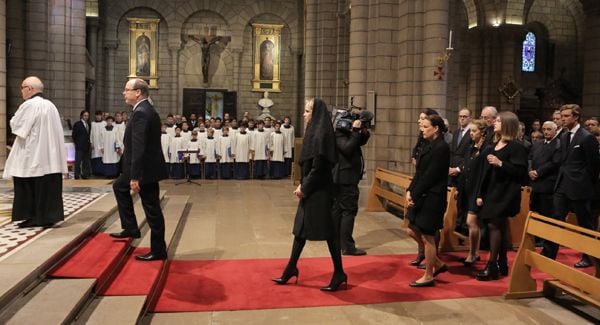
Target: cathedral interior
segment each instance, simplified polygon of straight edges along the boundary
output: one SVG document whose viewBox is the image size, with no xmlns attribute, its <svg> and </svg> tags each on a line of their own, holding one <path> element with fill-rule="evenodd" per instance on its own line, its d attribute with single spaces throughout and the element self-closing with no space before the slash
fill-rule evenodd
<svg viewBox="0 0 600 325">
<path fill-rule="evenodd" d="M 261 115 L 259 101 L 266 96 L 274 102 L 269 111 L 277 120 L 289 115 L 300 137 L 305 99 L 319 97 L 331 107 L 359 107 L 375 114 L 369 142 L 363 149 L 367 175 L 360 187 L 367 190 L 378 167 L 409 174 L 414 172 L 410 154 L 418 135 L 417 119 L 421 110 L 432 107 L 449 121 L 451 131 L 456 129 L 459 109 L 468 107 L 476 117 L 486 105 L 513 112 L 528 126 L 535 120 L 551 120 L 553 112 L 566 103 L 580 104 L 585 118 L 600 116 L 600 0 L 145 0 L 0 0 L 0 63 L 0 148 L 10 147 L 12 136 L 9 121 L 23 101 L 19 86 L 26 76 L 38 76 L 45 84 L 44 95 L 57 106 L 67 131 L 83 111 L 130 112 L 122 96 L 124 84 L 133 77 L 148 81 L 152 103 L 163 119 L 170 113 L 210 115 L 226 113 L 239 118 L 247 111 L 252 118 Z M 295 187 L 290 182 L 258 183 L 250 180 L 248 184 L 214 182 L 188 188 L 166 184 L 166 202 L 185 217 L 185 228 L 166 222 L 178 244 L 173 247 L 175 259 L 186 260 L 220 259 L 287 258 L 290 246 L 289 225 L 297 204 L 290 195 Z M 182 314 L 157 313 L 144 322 L 183 323 L 395 324 L 406 323 L 499 323 L 554 324 L 595 322 L 543 299 L 507 302 L 499 294 L 492 297 L 421 301 L 375 305 L 347 302 L 344 306 L 211 312 Z M 416 252 L 416 247 L 400 229 L 401 221 L 386 214 L 360 212 L 355 234 L 374 256 Z M 327 256 L 324 243 L 307 249 L 306 257 Z M 210 208 L 201 201 L 231 207 L 212 214 L 204 214 Z M 1 267 L 0 276 L 16 277 L 20 270 Z M 142 304 L 138 301 L 122 303 L 116 301 L 112 308 Z M 0 149 L 0 167 L 4 168 L 7 152 Z M 109 211 L 101 202 L 91 214 Z M 118 227 L 114 215 L 105 231 Z M 177 203 L 183 197 L 198 204 Z M 100 182 L 89 186 L 98 189 L 108 185 Z M 45 252 L 41 242 L 31 246 Z M 33 258 L 13 262 L 17 267 Z M 88 315 L 73 323 L 87 323 Z"/>
</svg>

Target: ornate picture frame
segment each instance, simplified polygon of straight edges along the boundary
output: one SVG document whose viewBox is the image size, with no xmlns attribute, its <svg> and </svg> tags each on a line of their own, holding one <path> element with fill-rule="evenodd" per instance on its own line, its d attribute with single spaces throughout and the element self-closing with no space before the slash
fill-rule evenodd
<svg viewBox="0 0 600 325">
<path fill-rule="evenodd" d="M 145 79 L 151 88 L 158 88 L 158 75 L 157 71 L 158 53 L 158 30 L 160 19 L 132 18 L 128 18 L 130 35 L 129 40 L 129 79 L 136 78 Z"/>
<path fill-rule="evenodd" d="M 280 53 L 281 31 L 284 25 L 262 24 L 252 24 L 254 36 L 253 67 L 252 91 L 259 92 L 269 91 L 272 92 L 280 92 Z"/>
</svg>

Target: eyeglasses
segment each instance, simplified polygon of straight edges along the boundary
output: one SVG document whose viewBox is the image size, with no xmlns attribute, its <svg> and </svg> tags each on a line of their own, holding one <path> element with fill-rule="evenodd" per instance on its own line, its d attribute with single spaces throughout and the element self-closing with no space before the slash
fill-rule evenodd
<svg viewBox="0 0 600 325">
<path fill-rule="evenodd" d="M 129 89 L 131 88 L 125 88 L 124 91 L 135 91 L 140 89 L 135 88 Z"/>
</svg>

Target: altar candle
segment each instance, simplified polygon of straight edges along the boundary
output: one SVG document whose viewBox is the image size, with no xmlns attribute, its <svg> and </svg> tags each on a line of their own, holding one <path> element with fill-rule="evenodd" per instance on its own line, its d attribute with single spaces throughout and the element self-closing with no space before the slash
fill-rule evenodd
<svg viewBox="0 0 600 325">
<path fill-rule="evenodd" d="M 448 48 L 452 48 L 452 30 L 450 30 L 449 35 L 449 39 Z"/>
</svg>

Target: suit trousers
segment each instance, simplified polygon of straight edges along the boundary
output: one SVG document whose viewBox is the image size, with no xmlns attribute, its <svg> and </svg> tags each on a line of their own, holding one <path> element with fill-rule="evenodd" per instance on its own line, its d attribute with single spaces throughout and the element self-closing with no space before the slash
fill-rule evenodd
<svg viewBox="0 0 600 325">
<path fill-rule="evenodd" d="M 91 170 L 90 152 L 88 149 L 87 151 L 81 150 L 75 150 L 75 160 L 74 175 L 75 179 L 78 179 L 84 177 L 86 178 L 90 176 Z"/>
<path fill-rule="evenodd" d="M 593 220 L 591 212 L 591 200 L 572 200 L 568 198 L 566 194 L 559 192 L 555 192 L 553 199 L 554 205 L 553 219 L 564 221 L 569 211 L 573 211 L 576 215 L 578 224 L 581 227 L 588 229 L 594 229 L 594 225 L 592 221 Z M 544 241 L 542 254 L 547 257 L 555 259 L 558 253 L 559 245 L 553 242 L 547 240 Z"/>
<path fill-rule="evenodd" d="M 352 235 L 354 226 L 355 219 L 358 209 L 359 190 L 357 184 L 336 184 L 335 199 L 333 209 L 334 221 L 340 223 L 340 239 L 341 249 L 345 251 L 351 251 L 356 249 L 354 240 Z"/>
<path fill-rule="evenodd" d="M 166 254 L 165 231 L 165 222 L 160 203 L 159 190 L 159 185 L 157 181 L 152 183 L 140 184 L 140 190 L 139 194 L 149 227 L 151 231 L 151 251 L 156 254 Z M 122 228 L 128 231 L 139 231 L 134 209 L 132 197 L 130 191 L 130 179 L 122 174 L 113 182 L 113 189 L 117 202 Z"/>
</svg>

